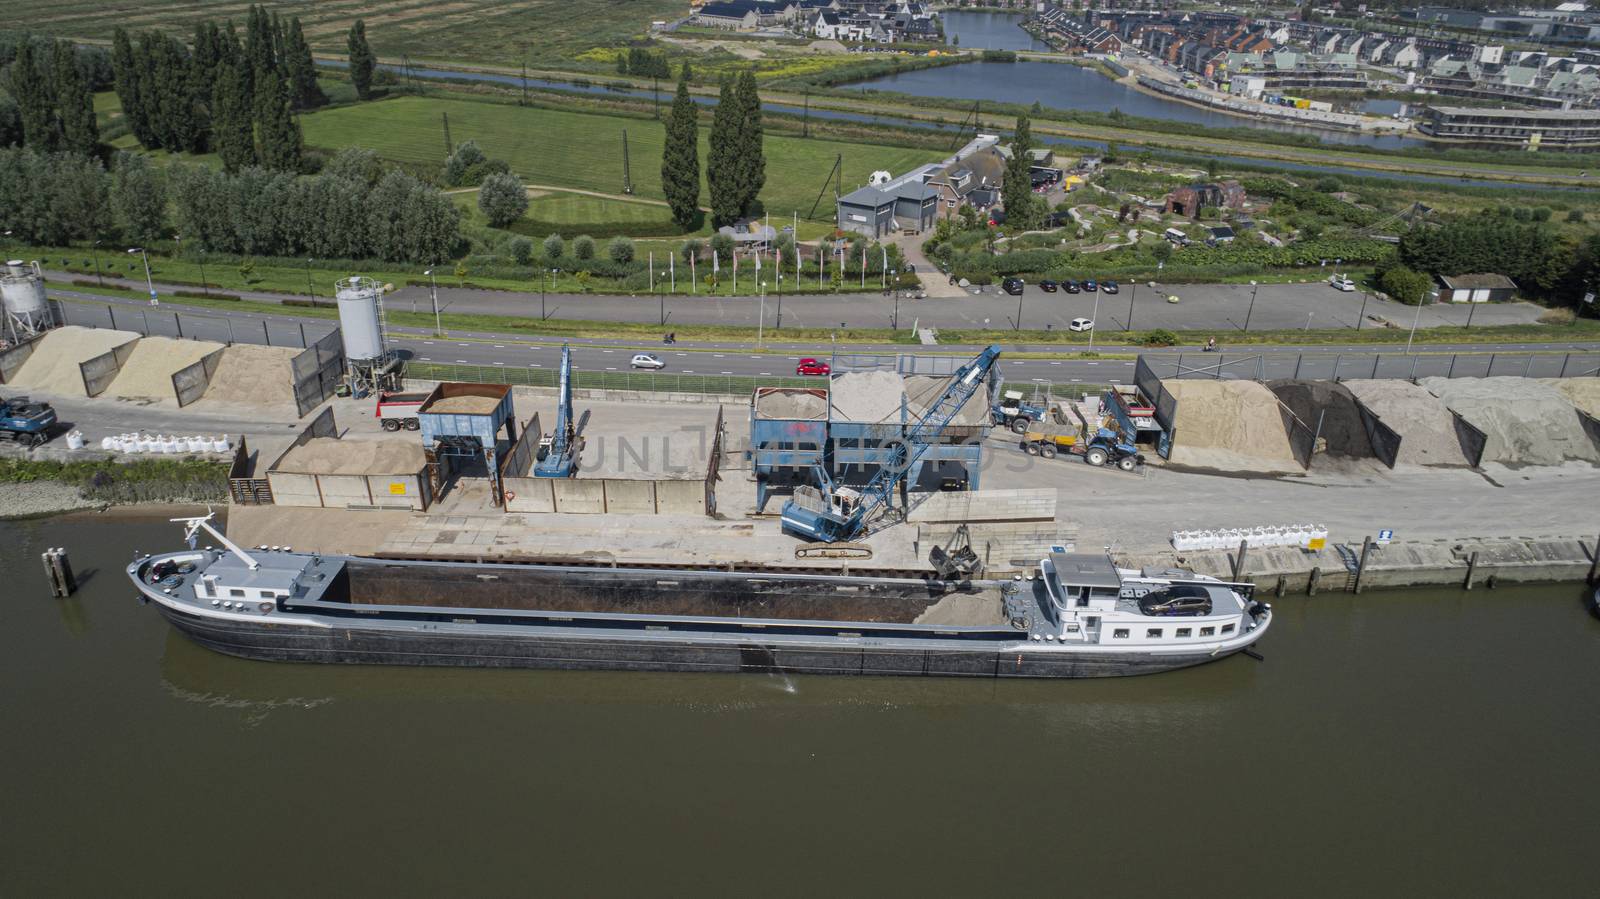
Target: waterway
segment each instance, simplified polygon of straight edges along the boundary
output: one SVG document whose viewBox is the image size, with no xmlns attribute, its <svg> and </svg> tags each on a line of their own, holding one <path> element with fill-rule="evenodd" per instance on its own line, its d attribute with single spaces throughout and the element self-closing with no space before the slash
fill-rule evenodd
<svg viewBox="0 0 1600 899">
<path fill-rule="evenodd" d="M 1027 16 L 1017 13 L 946 10 L 940 12 L 947 44 L 966 49 L 985 49 L 1047 52 L 1052 49 L 1049 44 L 1038 39 L 1020 27 Z"/>
<path fill-rule="evenodd" d="M 0 524 L 0 561 L 11 574 L 0 604 L 0 796 L 0 895 L 491 895 L 940 894 L 1039 891 L 1130 896 L 1593 895 L 1599 823 L 1594 779 L 1600 632 L 1574 587 L 1285 597 L 1258 662 L 1241 656 L 1186 671 L 1142 678 L 1034 683 L 342 667 L 247 662 L 210 653 L 173 634 L 153 609 L 139 606 L 119 570 L 134 552 L 179 546 L 173 524 L 90 517 Z M 47 597 L 38 553 L 64 544 L 85 584 L 66 602 Z"/>
</svg>

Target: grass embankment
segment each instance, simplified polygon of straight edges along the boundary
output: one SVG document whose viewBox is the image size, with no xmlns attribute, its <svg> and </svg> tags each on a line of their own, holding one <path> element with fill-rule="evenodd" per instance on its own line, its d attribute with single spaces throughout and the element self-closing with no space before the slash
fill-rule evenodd
<svg viewBox="0 0 1600 899">
<path fill-rule="evenodd" d="M 192 458 L 142 459 L 126 463 L 103 460 L 70 462 L 0 458 L 0 484 L 55 482 L 77 487 L 84 499 L 111 504 L 158 502 L 226 502 L 228 497 L 227 463 Z"/>
</svg>

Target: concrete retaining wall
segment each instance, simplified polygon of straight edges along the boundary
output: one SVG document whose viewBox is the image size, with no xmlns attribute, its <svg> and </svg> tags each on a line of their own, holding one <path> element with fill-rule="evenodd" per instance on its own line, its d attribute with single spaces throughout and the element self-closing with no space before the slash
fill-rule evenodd
<svg viewBox="0 0 1600 899">
<path fill-rule="evenodd" d="M 8 383 L 15 374 L 29 358 L 41 337 L 34 337 L 15 346 L 0 352 L 0 384 Z"/>
<path fill-rule="evenodd" d="M 132 353 L 137 342 L 135 338 L 105 353 L 80 363 L 79 366 L 87 397 L 96 397 L 105 391 L 116 377 Z"/>
<path fill-rule="evenodd" d="M 705 483 L 699 480 L 643 480 L 612 478 L 584 478 L 578 479 L 517 477 L 504 480 L 508 496 L 505 511 L 514 513 L 619 514 L 652 515 L 657 514 L 706 515 Z"/>
<path fill-rule="evenodd" d="M 193 364 L 174 373 L 171 378 L 176 398 L 180 407 L 187 405 L 201 398 L 209 386 L 209 382 L 222 357 L 223 349 L 218 349 Z"/>
<path fill-rule="evenodd" d="M 268 471 L 267 478 L 275 505 L 306 507 L 320 507 L 324 505 L 317 479 L 314 475 Z"/>
</svg>

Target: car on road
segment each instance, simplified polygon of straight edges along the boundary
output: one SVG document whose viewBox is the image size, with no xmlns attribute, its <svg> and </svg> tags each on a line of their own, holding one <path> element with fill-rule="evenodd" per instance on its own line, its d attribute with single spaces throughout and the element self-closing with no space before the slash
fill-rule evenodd
<svg viewBox="0 0 1600 899">
<path fill-rule="evenodd" d="M 1345 275 L 1335 274 L 1329 278 L 1329 284 L 1338 290 L 1345 292 L 1351 292 L 1355 290 L 1356 286 L 1352 279 Z"/>
<path fill-rule="evenodd" d="M 803 376 L 828 376 L 831 372 L 830 365 L 813 358 L 808 357 L 798 361 L 795 374 Z"/>
<path fill-rule="evenodd" d="M 1080 293 L 1079 285 L 1074 281 L 1070 279 L 1064 279 L 1060 284 L 1063 291 L 1069 294 L 1076 294 Z"/>
<path fill-rule="evenodd" d="M 1103 293 L 1114 295 L 1119 294 L 1120 290 L 1118 282 L 1114 280 L 1107 280 L 1100 283 L 1100 288 Z"/>
<path fill-rule="evenodd" d="M 1094 329 L 1094 323 L 1091 319 L 1079 317 L 1072 320 L 1069 324 L 1069 330 L 1075 332 L 1085 332 Z"/>
<path fill-rule="evenodd" d="M 1092 279 L 1084 279 L 1080 285 L 1083 291 L 1092 293 L 1098 291 L 1098 285 L 1096 281 Z"/>
<path fill-rule="evenodd" d="M 635 369 L 644 369 L 659 370 L 665 368 L 665 362 L 659 358 L 651 354 L 645 353 L 634 354 L 630 362 L 631 367 Z"/>
<path fill-rule="evenodd" d="M 1012 277 L 1008 277 L 1002 281 L 1002 288 L 1005 293 L 1015 296 L 1020 296 L 1024 292 L 1025 284 L 1022 278 Z"/>
<path fill-rule="evenodd" d="M 1038 285 L 1041 290 L 1045 292 L 1057 292 L 1058 288 L 1058 284 L 1056 281 L 1049 279 L 1042 279 Z"/>
</svg>

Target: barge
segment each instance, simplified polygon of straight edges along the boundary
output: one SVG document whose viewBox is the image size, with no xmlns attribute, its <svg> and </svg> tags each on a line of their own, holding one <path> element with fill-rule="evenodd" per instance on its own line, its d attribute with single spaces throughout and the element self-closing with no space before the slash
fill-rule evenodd
<svg viewBox="0 0 1600 899">
<path fill-rule="evenodd" d="M 1159 672 L 1201 664 L 1244 651 L 1267 633 L 1272 607 L 1252 597 L 1252 587 L 1176 570 L 1138 571 L 1117 568 L 1108 556 L 1052 552 L 1030 576 L 999 580 L 880 577 L 388 560 L 236 546 L 205 518 L 187 519 L 189 550 L 139 557 L 125 571 L 140 593 L 181 633 L 211 650 L 248 659 L 325 663 L 720 672 L 757 672 L 1043 678 L 1119 676 Z M 202 529 L 222 546 L 198 548 Z"/>
</svg>

